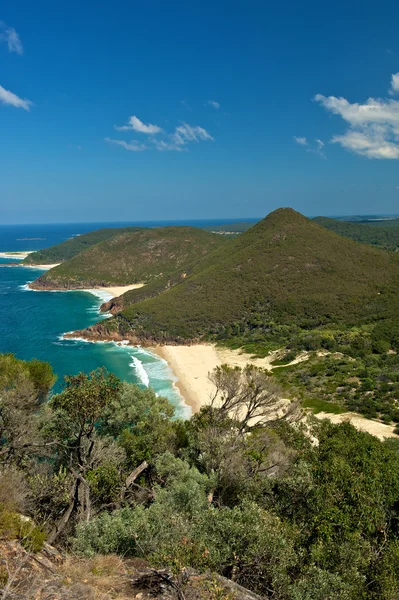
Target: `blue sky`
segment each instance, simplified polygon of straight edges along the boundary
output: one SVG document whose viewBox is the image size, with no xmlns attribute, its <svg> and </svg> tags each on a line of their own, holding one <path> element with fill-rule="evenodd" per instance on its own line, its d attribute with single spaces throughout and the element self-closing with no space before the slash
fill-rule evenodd
<svg viewBox="0 0 399 600">
<path fill-rule="evenodd" d="M 262 1 L 101 1 L 67 2 L 14 0 L 0 6 L 0 222 L 9 223 L 246 217 L 262 216 L 280 206 L 291 206 L 306 214 L 399 213 L 399 74 L 398 4 L 394 2 L 296 2 L 274 3 Z"/>
</svg>

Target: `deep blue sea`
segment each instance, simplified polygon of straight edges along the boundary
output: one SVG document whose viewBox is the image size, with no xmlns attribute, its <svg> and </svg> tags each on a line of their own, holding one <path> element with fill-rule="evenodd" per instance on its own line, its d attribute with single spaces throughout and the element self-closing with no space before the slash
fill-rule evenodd
<svg viewBox="0 0 399 600">
<path fill-rule="evenodd" d="M 0 267 L 0 353 L 13 353 L 19 358 L 28 360 L 34 358 L 50 362 L 59 379 L 54 390 L 61 389 L 64 375 L 83 371 L 87 372 L 102 366 L 127 381 L 153 387 L 158 394 L 166 396 L 178 407 L 179 414 L 185 414 L 189 412 L 173 383 L 176 379 L 165 361 L 143 349 L 121 346 L 111 343 L 91 343 L 80 340 L 66 340 L 62 337 L 65 332 L 84 328 L 105 317 L 99 313 L 99 307 L 107 296 L 102 291 L 93 293 L 79 291 L 61 292 L 37 292 L 27 289 L 26 284 L 40 275 L 42 271 L 35 268 L 19 267 Z M 0 252 L 34 250 L 57 244 L 73 236 L 103 227 L 127 226 L 126 223 L 86 223 L 80 224 L 36 225 L 0 225 Z M 183 224 L 196 226 L 213 225 L 233 221 L 224 219 L 216 221 L 202 221 L 129 223 L 128 225 L 154 226 Z M 0 263 L 11 263 L 10 259 L 0 258 Z"/>
</svg>

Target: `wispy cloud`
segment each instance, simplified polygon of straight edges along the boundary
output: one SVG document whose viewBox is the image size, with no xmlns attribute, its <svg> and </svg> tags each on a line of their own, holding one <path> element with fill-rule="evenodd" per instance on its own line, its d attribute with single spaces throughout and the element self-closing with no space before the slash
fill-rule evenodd
<svg viewBox="0 0 399 600">
<path fill-rule="evenodd" d="M 325 144 L 324 143 L 323 141 L 319 139 L 315 139 L 315 142 L 316 146 L 313 150 L 311 149 L 310 148 L 311 153 L 312 151 L 318 155 L 323 158 L 325 158 L 324 149 Z"/>
<path fill-rule="evenodd" d="M 308 142 L 306 137 L 303 137 L 293 136 L 294 141 L 298 144 L 303 146 L 307 146 Z"/>
<path fill-rule="evenodd" d="M 141 133 L 149 135 L 154 135 L 162 132 L 162 128 L 156 125 L 152 124 L 146 124 L 142 122 L 139 118 L 135 116 L 130 116 L 129 120 L 127 125 L 119 126 L 115 126 L 115 129 L 119 131 L 127 131 L 132 130 Z"/>
<path fill-rule="evenodd" d="M 318 155 L 322 158 L 326 158 L 324 152 L 324 147 L 325 145 L 323 141 L 319 139 L 315 139 L 314 141 L 309 141 L 306 137 L 298 136 L 293 136 L 294 141 L 300 146 L 304 147 L 307 152 Z"/>
<path fill-rule="evenodd" d="M 398 94 L 399 92 L 399 72 L 391 75 L 391 86 L 389 90 L 389 93 L 392 95 Z"/>
<path fill-rule="evenodd" d="M 213 138 L 203 127 L 197 126 L 192 127 L 186 123 L 182 123 L 180 126 L 176 127 L 174 134 L 172 134 L 172 139 L 176 145 L 181 146 L 185 145 L 190 142 L 196 142 L 209 140 L 213 140 Z"/>
<path fill-rule="evenodd" d="M 17 108 L 22 108 L 28 112 L 33 103 L 27 99 L 23 99 L 19 97 L 15 94 L 10 91 L 6 90 L 5 88 L 0 85 L 0 101 L 2 104 L 9 105 L 13 106 Z"/>
<path fill-rule="evenodd" d="M 9 27 L 4 21 L 0 21 L 0 42 L 3 42 L 7 44 L 9 52 L 14 52 L 20 55 L 24 54 L 23 53 L 23 46 L 21 41 L 19 35 L 13 27 Z"/>
<path fill-rule="evenodd" d="M 148 135 L 147 145 L 135 140 L 128 142 L 111 138 L 104 138 L 107 143 L 118 145 L 130 151 L 142 151 L 151 149 L 162 152 L 178 152 L 187 151 L 187 145 L 194 143 L 198 143 L 202 141 L 211 141 L 214 139 L 209 132 L 202 127 L 190 125 L 184 122 L 177 126 L 172 133 L 165 132 L 158 126 L 149 124 L 145 124 L 136 117 L 130 117 L 128 125 L 120 127 L 114 127 L 119 131 L 129 131 L 134 130 Z"/>
<path fill-rule="evenodd" d="M 156 150 L 161 152 L 170 151 L 174 151 L 181 152 L 185 150 L 184 146 L 179 145 L 172 141 L 168 141 L 160 140 L 154 138 L 154 139 L 151 140 Z"/>
<path fill-rule="evenodd" d="M 219 109 L 221 105 L 220 104 L 220 103 L 214 100 L 208 100 L 206 104 L 216 109 Z"/>
<path fill-rule="evenodd" d="M 107 143 L 120 146 L 124 148 L 125 150 L 135 152 L 139 152 L 143 151 L 147 149 L 147 146 L 138 141 L 134 140 L 130 142 L 125 142 L 124 140 L 120 140 L 112 139 L 107 137 L 105 140 Z"/>
<path fill-rule="evenodd" d="M 350 102 L 342 97 L 330 96 L 326 97 L 318 93 L 313 99 L 329 112 L 340 116 L 350 127 L 342 134 L 337 134 L 332 137 L 331 142 L 339 144 L 344 148 L 364 157 L 379 159 L 399 159 L 399 102 L 392 99 L 380 99 L 368 98 L 366 102 L 362 104 Z M 391 80 L 396 83 L 396 78 Z"/>
</svg>

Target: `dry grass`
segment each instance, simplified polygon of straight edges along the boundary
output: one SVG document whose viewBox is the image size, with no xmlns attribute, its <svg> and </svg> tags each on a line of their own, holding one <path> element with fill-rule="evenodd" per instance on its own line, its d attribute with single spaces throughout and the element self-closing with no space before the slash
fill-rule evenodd
<svg viewBox="0 0 399 600">
<path fill-rule="evenodd" d="M 15 469 L 10 467 L 11 468 L 4 468 L 0 470 L 0 505 L 3 509 L 15 511 L 23 512 L 26 506 L 26 486 L 23 475 Z"/>
<path fill-rule="evenodd" d="M 91 559 L 85 559 L 74 557 L 68 557 L 59 570 L 62 580 L 63 585 L 72 587 L 83 586 L 90 589 L 93 600 L 105 600 L 112 599 L 125 600 L 132 598 L 132 587 L 129 581 L 129 574 L 122 559 L 114 555 L 109 555 L 105 556 L 99 555 Z"/>
</svg>

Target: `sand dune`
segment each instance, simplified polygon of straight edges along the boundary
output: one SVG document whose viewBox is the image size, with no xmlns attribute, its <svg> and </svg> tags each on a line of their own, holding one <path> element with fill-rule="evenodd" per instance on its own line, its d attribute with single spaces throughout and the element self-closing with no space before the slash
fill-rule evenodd
<svg viewBox="0 0 399 600">
<path fill-rule="evenodd" d="M 269 370 L 273 369 L 272 361 L 279 355 L 278 351 L 270 353 L 266 358 L 259 359 L 255 358 L 238 350 L 233 350 L 218 348 L 214 345 L 175 346 L 161 346 L 151 350 L 167 361 L 178 379 L 177 385 L 181 394 L 194 413 L 199 411 L 201 407 L 209 403 L 215 389 L 208 376 L 218 365 L 226 364 L 233 366 L 244 367 L 249 363 Z M 333 414 L 321 412 L 315 415 L 319 419 L 327 419 L 334 423 L 350 422 L 356 429 L 369 433 L 381 439 L 389 437 L 399 437 L 394 431 L 395 427 L 371 420 L 354 413 Z M 302 362 L 308 358 L 309 353 L 303 351 L 291 364 Z"/>
</svg>

